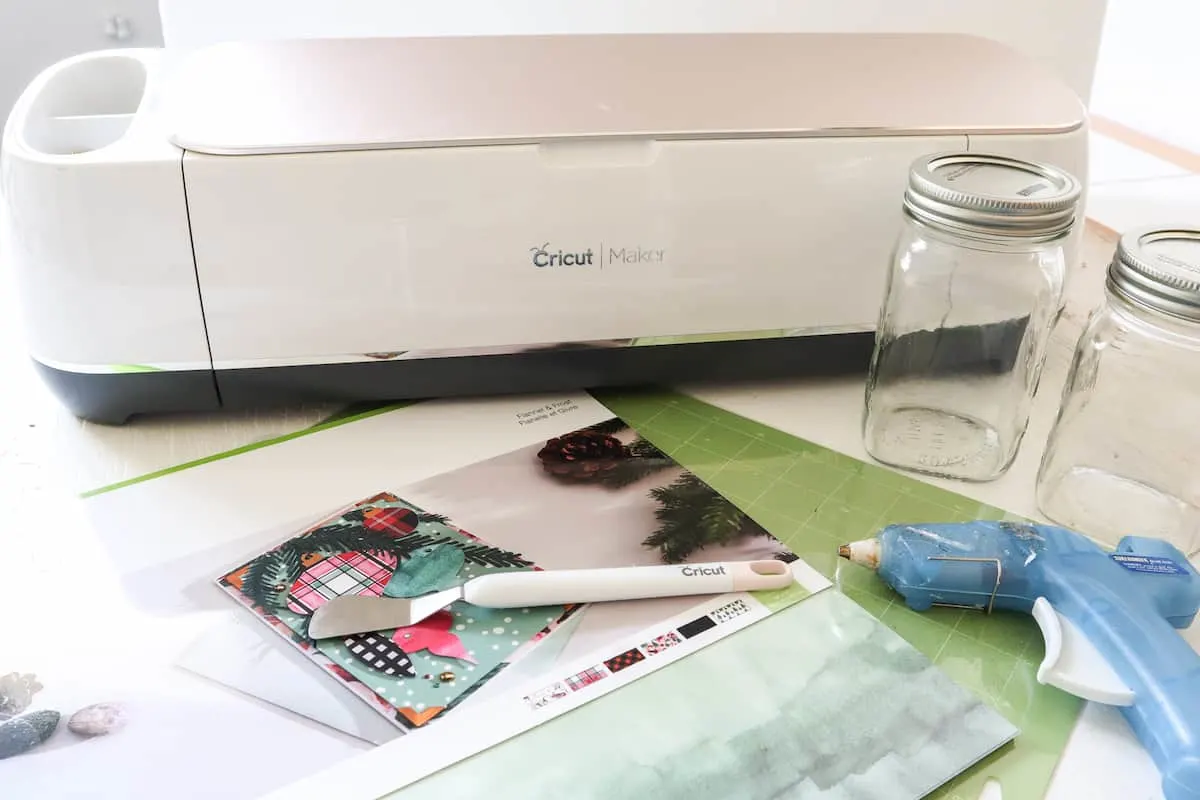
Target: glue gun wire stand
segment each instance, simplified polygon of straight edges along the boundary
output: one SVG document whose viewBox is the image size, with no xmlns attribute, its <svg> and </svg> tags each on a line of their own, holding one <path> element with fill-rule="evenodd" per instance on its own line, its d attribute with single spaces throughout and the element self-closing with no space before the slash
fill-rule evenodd
<svg viewBox="0 0 1200 800">
<path fill-rule="evenodd" d="M 887 526 L 876 537 L 839 546 L 839 557 L 872 570 L 917 612 L 938 606 L 972 609 L 987 613 L 1014 611 L 1032 615 L 1043 635 L 1046 651 L 1037 673 L 1038 680 L 1084 699 L 1116 706 L 1159 770 L 1165 800 L 1200 800 L 1200 656 L 1178 632 L 1191 624 L 1200 608 L 1200 576 L 1181 551 L 1164 541 L 1130 535 L 1110 553 L 1085 536 L 1063 528 L 1011 522 L 977 522 Z"/>
</svg>

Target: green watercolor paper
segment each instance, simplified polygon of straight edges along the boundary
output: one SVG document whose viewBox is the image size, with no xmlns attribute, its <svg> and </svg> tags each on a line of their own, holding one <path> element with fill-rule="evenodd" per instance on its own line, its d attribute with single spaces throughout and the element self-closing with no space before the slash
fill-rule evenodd
<svg viewBox="0 0 1200 800">
<path fill-rule="evenodd" d="M 428 800 L 497 796 L 543 799 L 768 800 L 916 800 L 1009 743 L 1018 730 L 881 622 L 833 588 L 791 606 L 618 689 L 386 796 L 387 800 Z"/>
</svg>

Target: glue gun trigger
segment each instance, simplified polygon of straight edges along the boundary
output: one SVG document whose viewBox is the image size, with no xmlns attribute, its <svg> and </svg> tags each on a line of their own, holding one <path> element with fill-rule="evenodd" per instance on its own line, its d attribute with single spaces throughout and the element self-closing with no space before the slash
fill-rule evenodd
<svg viewBox="0 0 1200 800">
<path fill-rule="evenodd" d="M 1083 699 L 1114 706 L 1128 706 L 1133 704 L 1135 695 L 1113 670 L 1097 649 L 1071 621 L 1059 614 L 1045 598 L 1039 597 L 1034 602 L 1032 614 L 1042 632 L 1046 652 L 1037 672 L 1038 683 L 1053 686 Z"/>
</svg>

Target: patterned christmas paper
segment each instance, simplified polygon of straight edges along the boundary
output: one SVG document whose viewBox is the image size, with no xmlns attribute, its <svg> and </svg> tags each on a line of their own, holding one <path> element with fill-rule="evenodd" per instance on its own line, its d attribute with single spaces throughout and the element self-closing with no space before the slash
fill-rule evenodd
<svg viewBox="0 0 1200 800">
<path fill-rule="evenodd" d="M 488 572 L 535 570 L 539 568 L 521 555 L 494 547 L 437 514 L 430 513 L 389 493 L 380 493 L 307 530 L 217 579 L 218 585 L 324 669 L 338 677 L 348 689 L 402 728 L 418 728 L 450 711 L 540 640 L 578 607 L 561 605 L 512 609 L 486 609 L 460 601 L 413 626 L 316 641 L 306 635 L 311 613 L 331 598 L 349 594 L 406 597 L 444 589 Z"/>
</svg>

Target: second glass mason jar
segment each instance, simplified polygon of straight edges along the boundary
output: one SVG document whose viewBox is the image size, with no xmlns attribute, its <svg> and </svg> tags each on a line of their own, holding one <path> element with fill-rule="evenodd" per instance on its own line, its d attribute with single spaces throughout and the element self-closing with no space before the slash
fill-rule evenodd
<svg viewBox="0 0 1200 800">
<path fill-rule="evenodd" d="M 903 201 L 903 224 L 894 249 L 867 382 L 863 420 L 864 448 L 881 463 L 921 473 L 973 481 L 993 480 L 1006 472 L 1019 449 L 1043 366 L 1048 339 L 1063 305 L 1068 253 L 1082 188 L 1074 176 L 1053 166 L 989 154 L 955 153 L 926 156 L 913 163 Z"/>
<path fill-rule="evenodd" d="M 1114 545 L 1127 534 L 1165 539 L 1190 556 L 1200 550 L 1200 399 L 1200 226 L 1137 229 L 1122 236 L 1108 270 L 1104 303 L 1091 315 L 1078 341 L 1056 419 L 1044 453 L 1037 480 L 1037 497 L 1040 511 L 1054 522 Z"/>
</svg>

